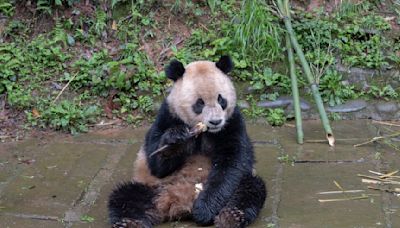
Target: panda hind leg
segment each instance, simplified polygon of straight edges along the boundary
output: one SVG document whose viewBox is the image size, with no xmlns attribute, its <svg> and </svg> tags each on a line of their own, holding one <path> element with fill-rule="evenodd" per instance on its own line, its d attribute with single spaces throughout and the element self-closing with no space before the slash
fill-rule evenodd
<svg viewBox="0 0 400 228">
<path fill-rule="evenodd" d="M 262 208 L 266 198 L 266 189 L 265 185 L 263 181 L 260 177 L 249 174 L 243 177 L 240 183 L 238 188 L 235 192 L 232 197 L 228 202 L 226 206 L 222 209 L 216 217 L 214 222 L 217 228 L 240 228 L 245 227 L 254 221 L 258 215 Z"/>
<path fill-rule="evenodd" d="M 158 215 L 153 201 L 157 194 L 154 188 L 137 182 L 128 182 L 121 184 L 110 194 L 109 199 L 108 206 L 110 222 L 112 224 L 112 228 L 150 228 L 159 223 L 161 220 Z"/>
</svg>

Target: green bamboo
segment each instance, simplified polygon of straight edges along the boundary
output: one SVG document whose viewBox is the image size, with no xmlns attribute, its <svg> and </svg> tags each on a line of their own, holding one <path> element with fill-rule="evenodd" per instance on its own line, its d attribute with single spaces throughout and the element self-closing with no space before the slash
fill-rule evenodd
<svg viewBox="0 0 400 228">
<path fill-rule="evenodd" d="M 289 67 L 291 82 L 291 87 L 293 96 L 293 100 L 295 116 L 297 135 L 297 141 L 299 144 L 303 144 L 304 135 L 302 125 L 302 121 L 300 103 L 298 86 L 297 81 L 297 77 L 295 71 L 295 63 L 293 54 L 293 50 L 291 44 L 290 39 L 288 35 L 286 35 L 286 43 L 287 51 L 288 55 Z"/>
<path fill-rule="evenodd" d="M 321 121 L 325 130 L 327 139 L 328 139 L 329 145 L 333 146 L 335 141 L 332 130 L 330 126 L 329 120 L 326 113 L 321 96 L 319 92 L 318 86 L 315 82 L 314 78 L 312 75 L 310 67 L 298 42 L 297 41 L 294 30 L 293 30 L 290 17 L 290 13 L 288 0 L 284 0 L 284 3 L 282 3 L 282 0 L 277 0 L 279 10 L 283 17 L 284 23 L 292 45 L 301 63 L 304 72 L 306 76 L 307 80 L 311 86 L 311 90 L 318 109 L 320 115 Z"/>
</svg>

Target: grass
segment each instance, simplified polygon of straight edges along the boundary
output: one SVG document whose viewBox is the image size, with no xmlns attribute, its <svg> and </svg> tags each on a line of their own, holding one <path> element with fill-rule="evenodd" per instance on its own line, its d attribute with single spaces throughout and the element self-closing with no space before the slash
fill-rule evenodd
<svg viewBox="0 0 400 228">
<path fill-rule="evenodd" d="M 233 29 L 227 32 L 227 36 L 233 38 L 233 45 L 239 49 L 243 57 L 257 59 L 257 63 L 266 62 L 264 61 L 271 62 L 282 58 L 282 49 L 281 38 L 283 33 L 281 28 L 277 24 L 277 19 L 273 14 L 270 6 L 266 5 L 265 1 L 257 0 L 245 0 L 242 4 L 240 13 L 232 19 L 233 21 Z"/>
<path fill-rule="evenodd" d="M 10 1 L 0 0 L 0 15 L 8 20 L 0 34 L 0 97 L 6 100 L 7 107 L 19 113 L 25 113 L 27 127 L 49 128 L 74 133 L 84 132 L 97 123 L 106 119 L 120 118 L 127 123 L 137 123 L 144 119 L 151 119 L 158 100 L 166 94 L 165 89 L 169 86 L 161 67 L 173 57 L 185 63 L 200 59 L 217 60 L 221 54 L 231 54 L 236 67 L 231 75 L 234 81 L 243 82 L 253 88 L 251 95 L 240 97 L 249 101 L 250 107 L 244 111 L 248 118 L 264 118 L 274 125 L 281 125 L 287 119 L 280 110 L 268 111 L 255 105 L 260 101 L 277 99 L 281 95 L 290 94 L 290 82 L 286 68 L 280 20 L 275 16 L 274 7 L 262 0 L 250 1 L 227 0 L 187 1 L 178 0 L 161 2 L 153 0 L 149 1 L 111 0 L 107 9 L 113 12 L 103 11 L 102 5 L 91 5 L 92 12 L 78 7 L 79 0 L 59 1 L 40 0 L 32 1 L 32 16 L 21 17 L 20 1 Z M 333 69 L 338 60 L 349 66 L 377 69 L 384 69 L 400 61 L 396 53 L 400 48 L 393 39 L 384 34 L 391 29 L 383 17 L 377 14 L 373 4 L 356 4 L 345 2 L 331 14 L 319 14 L 297 13 L 294 28 L 319 83 L 323 100 L 333 106 L 359 96 L 382 99 L 398 99 L 400 90 L 387 85 L 381 86 L 373 85 L 366 92 L 347 84 L 345 78 Z M 179 30 L 165 33 L 179 18 L 190 32 L 190 37 L 183 37 Z M 53 22 L 42 34 L 36 31 L 39 19 L 46 16 Z M 304 89 L 304 79 L 300 78 L 300 90 Z M 157 54 L 164 52 L 164 58 L 158 58 Z M 176 38 L 182 38 L 184 42 L 176 43 Z M 71 17 L 63 16 L 67 11 Z M 143 47 L 146 42 L 150 50 Z M 171 19 L 166 21 L 165 14 Z"/>
</svg>

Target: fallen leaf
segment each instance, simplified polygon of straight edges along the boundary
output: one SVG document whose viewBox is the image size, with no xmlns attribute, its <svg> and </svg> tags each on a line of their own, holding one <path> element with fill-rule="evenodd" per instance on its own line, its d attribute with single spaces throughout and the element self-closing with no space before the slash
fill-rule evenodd
<svg viewBox="0 0 400 228">
<path fill-rule="evenodd" d="M 117 30 L 117 24 L 115 20 L 113 20 L 112 25 L 112 30 Z"/>
<path fill-rule="evenodd" d="M 40 117 L 40 115 L 39 111 L 35 108 L 34 109 L 33 107 L 32 112 L 33 117 L 38 118 Z"/>
</svg>

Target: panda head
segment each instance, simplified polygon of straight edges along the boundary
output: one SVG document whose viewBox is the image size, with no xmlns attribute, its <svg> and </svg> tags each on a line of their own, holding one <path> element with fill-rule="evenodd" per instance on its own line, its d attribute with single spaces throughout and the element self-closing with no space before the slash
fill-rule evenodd
<svg viewBox="0 0 400 228">
<path fill-rule="evenodd" d="M 171 113 L 175 115 L 188 125 L 192 127 L 200 122 L 206 124 L 209 132 L 217 132 L 222 129 L 233 112 L 236 104 L 236 93 L 233 84 L 227 75 L 233 68 L 233 64 L 229 56 L 222 56 L 218 62 L 202 61 L 193 62 L 184 67 L 182 63 L 174 59 L 165 69 L 167 77 L 175 82 L 170 93 L 167 98 Z"/>
</svg>

